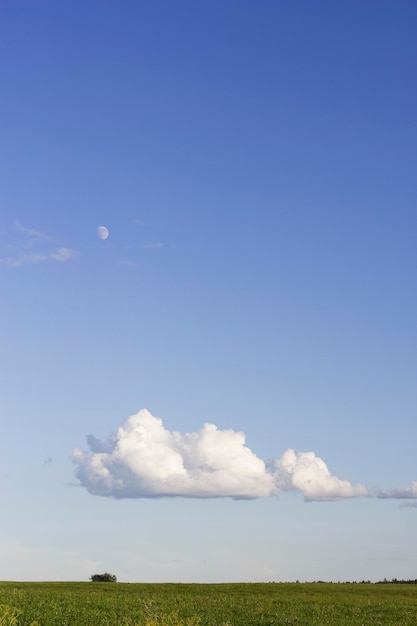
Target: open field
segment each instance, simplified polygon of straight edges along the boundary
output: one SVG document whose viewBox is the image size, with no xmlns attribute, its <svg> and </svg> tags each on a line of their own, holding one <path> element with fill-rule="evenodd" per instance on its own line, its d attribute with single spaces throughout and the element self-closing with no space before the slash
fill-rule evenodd
<svg viewBox="0 0 417 626">
<path fill-rule="evenodd" d="M 0 626 L 143 626 L 203 626 L 294 625 L 298 626 L 325 625 L 384 625 L 397 626 L 417 624 L 417 585 L 396 585 L 301 583 L 214 584 L 146 584 L 106 583 L 30 583 L 2 582 L 0 586 Z"/>
</svg>

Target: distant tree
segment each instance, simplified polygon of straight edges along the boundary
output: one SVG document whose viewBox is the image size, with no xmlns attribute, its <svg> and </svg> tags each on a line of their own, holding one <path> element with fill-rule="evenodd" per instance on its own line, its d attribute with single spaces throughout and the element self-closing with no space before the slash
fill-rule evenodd
<svg viewBox="0 0 417 626">
<path fill-rule="evenodd" d="M 107 572 L 103 573 L 105 574 L 95 574 L 90 577 L 91 582 L 117 582 L 117 578 L 116 575 L 111 574 Z"/>
</svg>

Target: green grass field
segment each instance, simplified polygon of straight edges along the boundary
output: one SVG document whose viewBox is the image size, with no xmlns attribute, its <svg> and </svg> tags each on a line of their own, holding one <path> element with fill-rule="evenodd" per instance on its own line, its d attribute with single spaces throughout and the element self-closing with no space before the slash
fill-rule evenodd
<svg viewBox="0 0 417 626">
<path fill-rule="evenodd" d="M 214 584 L 136 584 L 114 583 L 30 583 L 4 582 L 0 585 L 0 626 L 186 626 L 309 625 L 388 625 L 392 626 L 417 625 L 417 585 L 396 585 L 302 583 Z"/>
</svg>

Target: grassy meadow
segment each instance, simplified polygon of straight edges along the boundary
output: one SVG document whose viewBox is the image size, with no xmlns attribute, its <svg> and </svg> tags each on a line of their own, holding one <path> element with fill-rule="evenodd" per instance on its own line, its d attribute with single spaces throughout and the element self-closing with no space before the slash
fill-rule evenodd
<svg viewBox="0 0 417 626">
<path fill-rule="evenodd" d="M 381 584 L 276 583 L 236 584 L 138 584 L 116 583 L 31 583 L 1 582 L 0 587 L 0 626 L 191 626 L 306 625 L 364 625 L 417 626 L 417 585 Z"/>
</svg>

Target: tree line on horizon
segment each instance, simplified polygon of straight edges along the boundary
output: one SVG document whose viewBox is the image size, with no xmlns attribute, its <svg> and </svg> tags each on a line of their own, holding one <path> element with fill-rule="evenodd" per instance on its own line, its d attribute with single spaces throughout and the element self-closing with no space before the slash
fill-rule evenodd
<svg viewBox="0 0 417 626">
<path fill-rule="evenodd" d="M 373 583 L 369 580 L 353 581 L 346 581 L 342 583 L 340 581 L 336 583 L 332 581 L 324 581 L 322 580 L 312 581 L 313 584 L 417 584 L 417 579 L 401 579 L 393 578 L 389 580 L 385 578 L 383 580 Z M 94 574 L 90 576 L 90 582 L 117 582 L 117 576 L 108 572 L 106 572 L 102 574 Z M 295 583 L 301 583 L 298 579 Z"/>
</svg>

